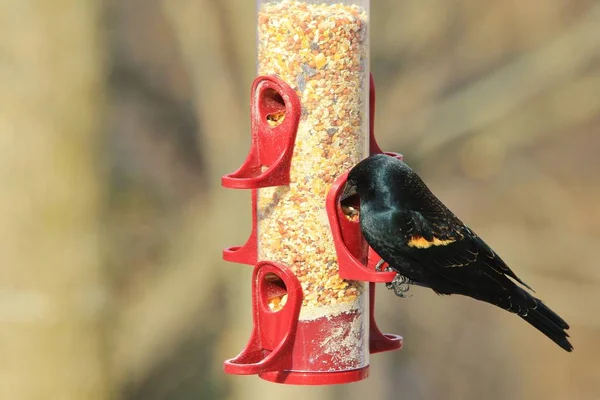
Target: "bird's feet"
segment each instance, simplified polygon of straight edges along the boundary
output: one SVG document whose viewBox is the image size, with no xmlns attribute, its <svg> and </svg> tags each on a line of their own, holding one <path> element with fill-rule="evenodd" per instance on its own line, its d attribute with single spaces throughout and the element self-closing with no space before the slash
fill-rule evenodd
<svg viewBox="0 0 600 400">
<path fill-rule="evenodd" d="M 411 296 L 405 294 L 410 290 L 410 284 L 414 283 L 404 276 L 397 273 L 395 277 L 392 282 L 386 282 L 385 284 L 388 289 L 393 290 L 396 295 L 402 298 L 407 298 Z M 383 269 L 383 265 L 387 263 L 382 259 L 378 261 L 375 267 L 375 271 L 379 272 L 386 271 L 390 272 L 394 270 L 388 266 Z"/>
<path fill-rule="evenodd" d="M 405 298 L 411 297 L 412 296 L 405 294 L 410 290 L 410 286 L 413 282 L 403 275 L 397 274 L 394 279 L 390 282 L 386 282 L 386 287 L 394 292 L 398 297 Z"/>
</svg>

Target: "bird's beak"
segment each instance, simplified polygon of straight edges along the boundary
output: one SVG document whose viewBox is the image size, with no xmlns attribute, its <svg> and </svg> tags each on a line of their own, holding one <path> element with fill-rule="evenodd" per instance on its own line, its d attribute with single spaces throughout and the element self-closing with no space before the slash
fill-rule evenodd
<svg viewBox="0 0 600 400">
<path fill-rule="evenodd" d="M 346 182 L 344 189 L 340 198 L 340 201 L 344 201 L 352 196 L 357 194 L 356 186 L 355 186 L 349 182 Z"/>
</svg>

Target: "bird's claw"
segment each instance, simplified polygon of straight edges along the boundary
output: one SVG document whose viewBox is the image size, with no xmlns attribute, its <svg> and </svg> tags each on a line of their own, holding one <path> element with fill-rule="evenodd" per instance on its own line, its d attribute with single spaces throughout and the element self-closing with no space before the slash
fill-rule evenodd
<svg viewBox="0 0 600 400">
<path fill-rule="evenodd" d="M 397 274 L 391 282 L 386 282 L 386 286 L 388 289 L 393 290 L 395 294 L 399 297 L 404 298 L 408 298 L 413 296 L 405 294 L 410 290 L 410 284 L 412 283 L 409 279 L 402 275 Z"/>
<path fill-rule="evenodd" d="M 410 289 L 410 284 L 412 283 L 409 279 L 402 275 L 397 274 L 391 282 L 386 282 L 385 284 L 388 289 L 393 290 L 395 294 L 399 297 L 404 298 L 413 297 L 405 295 Z M 386 268 L 382 268 L 382 266 L 387 263 L 382 259 L 377 262 L 375 269 L 376 272 L 389 271 L 394 271 L 388 265 Z"/>
</svg>

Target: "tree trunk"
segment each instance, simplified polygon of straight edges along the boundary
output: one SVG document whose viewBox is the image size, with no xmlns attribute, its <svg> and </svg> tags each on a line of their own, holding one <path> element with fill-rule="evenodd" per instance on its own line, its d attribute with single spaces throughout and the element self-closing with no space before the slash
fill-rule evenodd
<svg viewBox="0 0 600 400">
<path fill-rule="evenodd" d="M 109 394 L 103 359 L 103 331 L 100 324 L 108 293 L 102 279 L 98 237 L 99 185 L 97 152 L 98 148 L 98 127 L 102 112 L 102 60 L 98 30 L 99 11 L 96 2 L 75 0 L 25 0 L 0 3 L 0 21 L 3 31 L 0 43 L 0 180 L 2 187 L 0 200 L 0 398 L 13 400 L 28 399 L 94 400 L 107 398 Z"/>
</svg>

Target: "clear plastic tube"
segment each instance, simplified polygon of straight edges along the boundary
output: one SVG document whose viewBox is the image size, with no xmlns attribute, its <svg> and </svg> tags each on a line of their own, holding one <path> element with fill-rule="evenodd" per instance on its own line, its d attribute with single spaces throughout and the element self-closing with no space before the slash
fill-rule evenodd
<svg viewBox="0 0 600 400">
<path fill-rule="evenodd" d="M 368 155 L 369 15 L 369 0 L 324 1 L 258 1 L 257 13 L 258 75 L 276 75 L 290 85 L 298 94 L 302 107 L 302 115 L 296 139 L 290 174 L 290 185 L 258 190 L 258 237 L 259 259 L 281 262 L 290 267 L 301 283 L 304 293 L 301 321 L 329 320 L 344 314 L 350 317 L 348 327 L 331 327 L 329 346 L 339 346 L 339 352 L 355 358 L 349 362 L 334 362 L 340 369 L 359 368 L 368 365 L 368 285 L 362 282 L 342 280 L 339 276 L 336 254 L 325 208 L 325 198 L 331 185 L 339 176 Z M 272 309 L 276 310 L 285 304 L 285 298 L 272 300 Z"/>
</svg>

